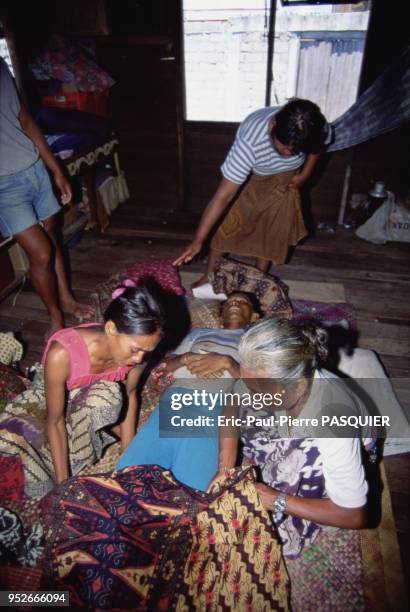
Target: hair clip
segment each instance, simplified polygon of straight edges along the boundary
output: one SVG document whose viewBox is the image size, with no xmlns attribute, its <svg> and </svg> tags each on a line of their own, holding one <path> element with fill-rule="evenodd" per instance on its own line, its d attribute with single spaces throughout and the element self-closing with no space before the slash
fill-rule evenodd
<svg viewBox="0 0 410 612">
<path fill-rule="evenodd" d="M 113 300 L 121 296 L 127 288 L 131 287 L 135 288 L 136 287 L 136 283 L 130 279 L 125 279 L 122 284 L 123 285 L 119 287 L 113 291 L 112 296 L 111 295 L 112 299 Z"/>
</svg>

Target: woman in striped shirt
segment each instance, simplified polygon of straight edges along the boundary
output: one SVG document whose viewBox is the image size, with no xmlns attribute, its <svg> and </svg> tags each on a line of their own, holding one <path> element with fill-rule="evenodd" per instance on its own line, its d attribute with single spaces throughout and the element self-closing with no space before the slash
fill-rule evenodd
<svg viewBox="0 0 410 612">
<path fill-rule="evenodd" d="M 219 256 L 227 252 L 239 255 L 256 257 L 256 267 L 266 273 L 272 261 L 275 265 L 285 263 L 290 245 L 295 245 L 307 234 L 301 213 L 299 189 L 310 176 L 316 164 L 323 146 L 327 141 L 328 126 L 317 105 L 307 100 L 296 99 L 281 107 L 269 107 L 258 110 L 247 117 L 240 125 L 234 142 L 221 168 L 223 177 L 215 194 L 204 211 L 194 240 L 175 261 L 175 265 L 186 263 L 199 253 L 210 231 L 235 198 L 233 205 L 212 239 L 206 272 L 194 286 L 207 283 Z"/>
</svg>

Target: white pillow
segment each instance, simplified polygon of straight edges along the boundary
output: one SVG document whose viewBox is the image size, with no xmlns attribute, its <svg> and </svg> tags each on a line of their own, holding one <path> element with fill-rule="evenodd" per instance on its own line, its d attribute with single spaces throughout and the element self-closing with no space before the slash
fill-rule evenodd
<svg viewBox="0 0 410 612">
<path fill-rule="evenodd" d="M 223 293 L 216 294 L 213 289 L 211 283 L 207 283 L 192 289 L 192 294 L 195 298 L 202 299 L 215 299 L 221 301 L 227 300 L 227 295 Z"/>
<path fill-rule="evenodd" d="M 375 405 L 380 407 L 380 414 L 390 416 L 390 425 L 384 446 L 384 455 L 389 455 L 410 452 L 410 424 L 408 416 L 398 401 L 391 383 L 387 377 L 377 356 L 373 351 L 364 349 L 356 348 L 351 356 L 347 355 L 342 349 L 340 353 L 340 360 L 338 366 L 339 370 L 351 377 L 358 380 L 358 384 L 369 394 Z"/>
</svg>

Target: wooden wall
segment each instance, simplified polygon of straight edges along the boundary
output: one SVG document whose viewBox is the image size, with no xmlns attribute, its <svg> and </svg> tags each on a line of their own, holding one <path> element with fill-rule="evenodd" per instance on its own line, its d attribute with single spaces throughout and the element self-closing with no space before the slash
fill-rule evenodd
<svg viewBox="0 0 410 612">
<path fill-rule="evenodd" d="M 356 147 L 353 154 L 351 192 L 362 192 L 366 190 L 370 182 L 376 180 L 384 180 L 389 190 L 395 193 L 404 193 L 410 188 L 410 180 L 408 169 L 410 164 L 408 143 L 410 134 L 409 124 L 407 124 L 392 132 Z M 361 92 L 365 91 L 384 70 L 399 57 L 410 43 L 408 20 L 405 15 L 404 4 L 397 6 L 389 0 L 373 0 L 362 71 L 361 86 Z"/>
<path fill-rule="evenodd" d="M 98 56 L 100 64 L 116 79 L 116 84 L 111 90 L 110 97 L 114 128 L 119 135 L 121 158 L 137 215 L 150 216 L 153 210 L 160 211 L 178 210 L 183 204 L 183 117 L 182 102 L 183 98 L 182 63 L 182 0 L 143 0 L 139 2 L 107 0 L 108 20 L 113 35 L 98 40 Z"/>
<path fill-rule="evenodd" d="M 99 60 L 116 82 L 110 93 L 110 104 L 113 116 L 113 124 L 120 141 L 121 162 L 126 174 L 128 185 L 137 210 L 153 206 L 158 209 L 178 209 L 181 197 L 179 184 L 177 108 L 177 96 L 175 68 L 175 61 L 161 60 L 166 54 L 166 44 L 161 44 L 161 39 L 148 41 L 137 37 L 124 41 L 120 38 L 99 41 Z"/>
</svg>

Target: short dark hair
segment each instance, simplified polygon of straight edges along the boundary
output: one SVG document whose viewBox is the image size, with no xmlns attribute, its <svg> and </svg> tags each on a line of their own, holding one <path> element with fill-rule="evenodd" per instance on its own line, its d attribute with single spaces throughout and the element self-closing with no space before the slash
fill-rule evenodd
<svg viewBox="0 0 410 612">
<path fill-rule="evenodd" d="M 295 99 L 286 104 L 275 116 L 276 124 L 272 127 L 271 136 L 276 138 L 284 145 L 292 149 L 294 154 L 303 153 L 319 153 L 324 141 L 326 121 L 318 106 L 309 100 Z"/>
<path fill-rule="evenodd" d="M 104 321 L 113 321 L 119 333 L 130 335 L 150 335 L 159 332 L 163 333 L 164 323 L 164 319 L 162 309 L 160 303 L 149 289 L 143 283 L 135 288 L 126 288 L 122 294 L 110 303 L 104 313 Z"/>
</svg>

